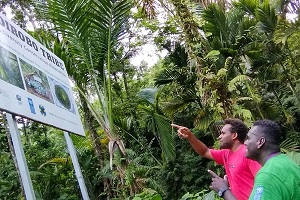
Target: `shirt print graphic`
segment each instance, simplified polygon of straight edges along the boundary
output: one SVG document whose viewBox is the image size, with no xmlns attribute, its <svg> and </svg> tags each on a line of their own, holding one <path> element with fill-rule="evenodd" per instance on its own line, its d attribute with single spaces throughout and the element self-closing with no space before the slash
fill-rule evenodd
<svg viewBox="0 0 300 200">
<path fill-rule="evenodd" d="M 260 200 L 263 193 L 264 188 L 262 187 L 257 187 L 256 190 L 254 197 L 254 200 Z"/>
</svg>

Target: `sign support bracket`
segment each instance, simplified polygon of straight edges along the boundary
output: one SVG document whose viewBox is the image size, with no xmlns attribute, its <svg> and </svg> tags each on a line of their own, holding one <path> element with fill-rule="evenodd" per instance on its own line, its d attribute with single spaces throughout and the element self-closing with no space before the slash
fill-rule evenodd
<svg viewBox="0 0 300 200">
<path fill-rule="evenodd" d="M 64 136 L 66 141 L 70 156 L 71 156 L 72 162 L 75 170 L 75 174 L 78 181 L 82 196 L 83 200 L 89 200 L 89 198 L 87 190 L 80 167 L 76 153 L 76 151 L 69 133 L 64 131 Z"/>
<path fill-rule="evenodd" d="M 30 177 L 28 168 L 21 140 L 20 133 L 18 129 L 17 124 L 15 117 L 12 114 L 6 113 L 6 116 L 9 127 L 9 129 L 15 153 L 18 166 L 19 169 L 22 182 L 21 184 L 23 185 L 26 198 L 26 199 L 30 200 L 34 200 L 36 199 L 32 184 L 31 178 Z"/>
</svg>

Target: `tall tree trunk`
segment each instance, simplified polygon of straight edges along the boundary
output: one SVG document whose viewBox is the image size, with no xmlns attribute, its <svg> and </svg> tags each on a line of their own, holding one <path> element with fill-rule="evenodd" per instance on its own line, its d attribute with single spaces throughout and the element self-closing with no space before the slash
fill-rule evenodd
<svg viewBox="0 0 300 200">
<path fill-rule="evenodd" d="M 179 0 L 171 0 L 171 2 L 174 6 L 176 10 L 177 15 L 179 16 L 185 36 L 186 40 L 186 46 L 189 57 L 194 65 L 195 65 L 198 79 L 197 84 L 200 92 L 202 90 L 205 84 L 206 86 L 207 82 L 205 75 L 210 72 L 210 69 L 205 66 L 202 58 L 205 57 L 210 50 L 207 41 L 200 33 L 200 27 L 194 19 L 192 14 L 187 6 L 183 1 Z M 231 116 L 232 114 L 231 102 L 228 99 L 228 94 L 227 89 L 222 86 L 221 87 L 218 94 L 217 94 L 220 98 L 220 102 L 222 103 L 222 107 L 225 113 L 225 117 Z M 210 4 L 216 2 L 214 1 L 203 1 L 199 0 L 199 2 L 206 6 Z M 227 6 L 225 1 L 216 1 L 223 9 Z M 202 101 L 203 102 L 207 101 L 205 95 L 204 95 L 199 98 L 203 98 Z M 208 93 L 209 97 L 211 90 L 208 91 L 204 91 L 204 93 Z M 221 96 L 223 92 L 226 96 Z"/>
<path fill-rule="evenodd" d="M 88 131 L 90 136 L 90 138 L 92 141 L 93 146 L 97 157 L 99 162 L 99 165 L 102 169 L 103 165 L 103 161 L 102 146 L 99 138 L 97 133 L 96 132 L 96 128 L 94 124 L 96 124 L 96 120 L 94 118 L 92 114 L 89 110 L 87 103 L 86 103 L 84 98 L 80 94 L 80 98 L 84 115 L 84 123 L 85 127 Z"/>
<path fill-rule="evenodd" d="M 128 86 L 126 74 L 124 64 L 123 65 L 123 70 L 122 75 L 124 87 L 126 95 L 126 99 L 128 100 L 130 96 Z"/>
<path fill-rule="evenodd" d="M 88 131 L 89 132 L 89 136 L 92 142 L 94 150 L 99 162 L 100 169 L 103 169 L 104 165 L 104 159 L 102 149 L 102 145 L 99 138 L 98 133 L 97 135 L 95 124 L 97 124 L 96 120 L 95 119 L 90 111 L 86 102 L 83 96 L 81 95 L 80 94 L 80 99 L 84 115 L 84 123 L 85 127 Z M 108 200 L 110 197 L 110 182 L 108 179 L 104 179 L 104 183 L 103 181 L 104 186 L 103 190 L 107 195 Z"/>
<path fill-rule="evenodd" d="M 197 84 L 199 85 L 199 89 L 201 89 L 201 78 L 201 74 L 205 73 L 203 70 L 203 62 L 202 58 L 205 57 L 208 52 L 209 52 L 207 43 L 205 39 L 201 36 L 200 32 L 200 28 L 199 26 L 193 18 L 193 14 L 192 14 L 187 6 L 180 0 L 171 0 L 171 2 L 174 6 L 176 10 L 176 12 L 180 19 L 185 36 L 186 40 L 186 47 L 189 57 L 189 58 L 195 65 L 197 72 L 198 79 L 200 82 Z"/>
<path fill-rule="evenodd" d="M 182 27 L 185 34 L 187 44 L 187 48 L 191 50 L 190 55 L 195 53 L 195 45 L 201 45 L 202 51 L 206 51 L 206 47 L 203 44 L 202 36 L 201 36 L 199 31 L 200 29 L 199 25 L 196 22 L 193 18 L 193 16 L 186 5 L 180 0 L 171 0 L 171 1 L 174 6 L 176 10 L 177 15 L 178 15 L 182 24 Z M 200 58 L 199 60 L 200 62 L 197 64 L 201 64 Z M 194 55 L 197 57 L 199 56 Z"/>
</svg>

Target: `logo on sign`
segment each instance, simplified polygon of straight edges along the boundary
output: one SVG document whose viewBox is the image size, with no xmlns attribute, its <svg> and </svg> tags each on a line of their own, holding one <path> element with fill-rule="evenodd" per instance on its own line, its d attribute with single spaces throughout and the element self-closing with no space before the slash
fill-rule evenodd
<svg viewBox="0 0 300 200">
<path fill-rule="evenodd" d="M 41 114 L 44 116 L 46 116 L 46 111 L 43 105 L 39 105 L 39 109 Z"/>
<path fill-rule="evenodd" d="M 16 97 L 16 98 L 18 101 L 19 105 L 23 104 L 22 103 L 22 97 L 21 96 L 17 94 Z"/>
<path fill-rule="evenodd" d="M 28 98 L 28 101 L 31 113 L 36 114 L 33 102 L 31 98 Z"/>
</svg>

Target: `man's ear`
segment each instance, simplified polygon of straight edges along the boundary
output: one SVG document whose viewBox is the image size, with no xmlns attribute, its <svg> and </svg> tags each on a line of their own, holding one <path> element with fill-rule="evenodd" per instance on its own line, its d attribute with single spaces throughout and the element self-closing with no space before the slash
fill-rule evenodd
<svg viewBox="0 0 300 200">
<path fill-rule="evenodd" d="M 260 137 L 257 143 L 258 143 L 257 147 L 259 148 L 257 149 L 263 148 L 261 147 L 265 144 L 266 140 L 264 137 Z"/>
<path fill-rule="evenodd" d="M 232 138 L 233 140 L 237 139 L 238 133 L 234 132 L 232 134 Z"/>
</svg>

